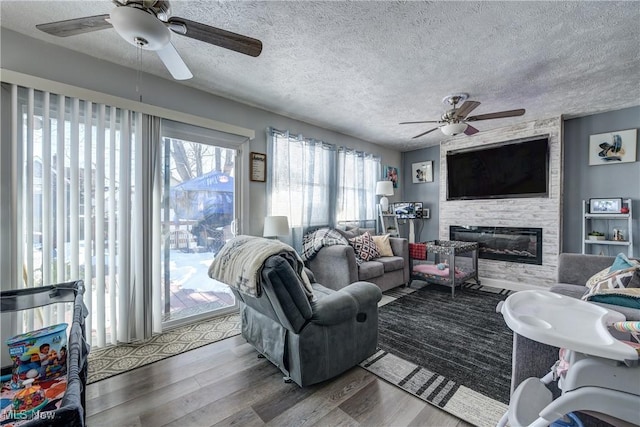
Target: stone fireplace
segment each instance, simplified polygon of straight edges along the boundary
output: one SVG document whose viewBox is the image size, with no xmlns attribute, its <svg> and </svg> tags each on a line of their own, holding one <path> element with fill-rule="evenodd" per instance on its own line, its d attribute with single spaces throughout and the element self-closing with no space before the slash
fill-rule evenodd
<svg viewBox="0 0 640 427">
<path fill-rule="evenodd" d="M 512 247 L 498 247 L 489 259 L 487 251 L 479 257 L 478 268 L 483 285 L 513 289 L 526 289 L 532 286 L 548 287 L 556 282 L 558 255 L 561 251 L 562 215 L 562 119 L 558 117 L 532 121 L 495 129 L 485 129 L 474 135 L 469 136 L 463 135 L 443 141 L 440 146 L 439 193 L 439 227 L 438 238 L 445 240 L 454 237 L 450 235 L 452 226 L 470 226 L 496 229 L 503 245 L 509 240 Z M 549 148 L 549 181 L 548 194 L 543 197 L 523 197 L 464 200 L 447 200 L 447 152 L 532 137 L 548 134 Z M 536 234 L 512 239 L 510 234 L 504 232 L 503 228 L 519 229 L 526 228 L 536 229 Z M 516 260 L 511 256 L 518 252 L 522 256 Z M 508 253 L 510 259 L 501 258 Z"/>
<path fill-rule="evenodd" d="M 472 226 L 466 226 L 450 225 L 450 240 L 479 242 L 479 258 L 519 263 L 542 265 L 542 228 L 502 227 Z"/>
</svg>

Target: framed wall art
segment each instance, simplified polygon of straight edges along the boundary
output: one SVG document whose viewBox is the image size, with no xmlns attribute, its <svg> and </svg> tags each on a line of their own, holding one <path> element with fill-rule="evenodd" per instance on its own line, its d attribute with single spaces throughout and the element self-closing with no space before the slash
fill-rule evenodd
<svg viewBox="0 0 640 427">
<path fill-rule="evenodd" d="M 398 183 L 399 171 L 397 167 L 389 166 L 385 166 L 384 169 L 384 175 L 383 179 L 388 180 L 393 182 L 393 188 L 396 189 L 398 188 Z"/>
<path fill-rule="evenodd" d="M 591 135 L 589 141 L 589 165 L 594 165 L 617 164 L 636 161 L 637 129 L 626 130 L 607 133 Z"/>
<path fill-rule="evenodd" d="M 266 154 L 259 153 L 255 152 L 250 152 L 250 181 L 265 182 L 266 180 Z"/>
<path fill-rule="evenodd" d="M 422 183 L 433 182 L 433 161 L 423 161 L 425 162 L 412 163 L 412 183 Z"/>
</svg>

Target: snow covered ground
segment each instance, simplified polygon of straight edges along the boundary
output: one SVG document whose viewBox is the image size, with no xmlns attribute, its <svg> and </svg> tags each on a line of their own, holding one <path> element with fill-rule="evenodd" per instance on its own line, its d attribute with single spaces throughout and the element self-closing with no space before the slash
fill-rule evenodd
<svg viewBox="0 0 640 427">
<path fill-rule="evenodd" d="M 172 285 L 178 285 L 183 289 L 192 289 L 200 291 L 211 291 L 231 294 L 229 287 L 222 283 L 212 279 L 208 275 L 208 269 L 214 258 L 213 253 L 208 252 L 196 253 L 186 253 L 176 250 L 172 250 L 170 254 L 170 276 Z"/>
</svg>

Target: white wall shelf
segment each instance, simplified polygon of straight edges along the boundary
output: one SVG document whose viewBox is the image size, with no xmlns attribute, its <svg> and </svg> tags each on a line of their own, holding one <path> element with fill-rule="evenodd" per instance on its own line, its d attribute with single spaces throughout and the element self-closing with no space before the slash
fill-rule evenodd
<svg viewBox="0 0 640 427">
<path fill-rule="evenodd" d="M 622 204 L 629 209 L 628 213 L 597 214 L 589 213 L 589 202 L 585 200 L 583 204 L 582 245 L 582 253 L 585 254 L 589 253 L 594 254 L 602 253 L 604 249 L 609 246 L 618 247 L 627 247 L 627 257 L 633 257 L 633 226 L 632 203 L 632 199 L 625 199 Z M 593 231 L 599 231 L 605 234 L 605 240 L 593 240 L 588 238 L 588 234 Z M 613 240 L 614 230 L 621 230 L 623 236 L 623 240 Z M 608 255 L 616 255 L 609 252 Z"/>
<path fill-rule="evenodd" d="M 381 234 L 389 234 L 393 237 L 399 237 L 399 226 L 397 216 L 394 214 L 383 213 L 380 205 L 378 205 L 379 223 L 379 229 Z"/>
</svg>

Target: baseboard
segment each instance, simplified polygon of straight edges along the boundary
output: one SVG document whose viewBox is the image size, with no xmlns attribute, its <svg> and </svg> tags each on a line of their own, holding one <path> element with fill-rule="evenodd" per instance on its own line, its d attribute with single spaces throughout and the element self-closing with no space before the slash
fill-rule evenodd
<svg viewBox="0 0 640 427">
<path fill-rule="evenodd" d="M 480 277 L 481 285 L 486 286 L 516 291 L 529 290 L 548 290 L 548 288 L 524 283 L 508 281 L 497 279 Z"/>
</svg>

